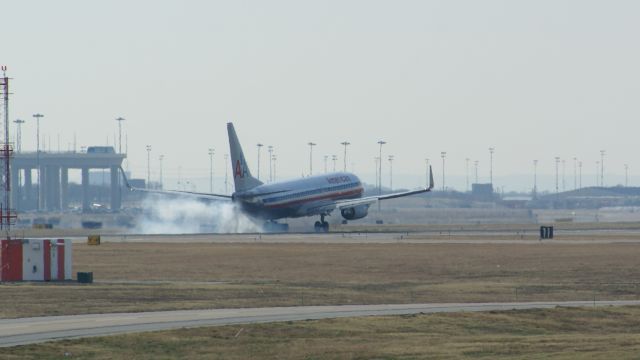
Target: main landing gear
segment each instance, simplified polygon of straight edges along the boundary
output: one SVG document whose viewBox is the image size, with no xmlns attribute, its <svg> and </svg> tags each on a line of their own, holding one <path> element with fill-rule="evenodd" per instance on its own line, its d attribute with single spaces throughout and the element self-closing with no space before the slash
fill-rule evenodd
<svg viewBox="0 0 640 360">
<path fill-rule="evenodd" d="M 314 229 L 316 233 L 327 233 L 329 230 L 329 223 L 324 220 L 325 216 L 326 215 L 321 215 L 321 220 L 315 222 Z"/>
</svg>

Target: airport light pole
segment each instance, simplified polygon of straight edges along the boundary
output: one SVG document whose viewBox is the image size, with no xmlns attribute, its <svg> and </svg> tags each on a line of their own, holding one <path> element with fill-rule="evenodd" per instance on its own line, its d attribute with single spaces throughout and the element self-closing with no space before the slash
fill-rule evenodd
<svg viewBox="0 0 640 360">
<path fill-rule="evenodd" d="M 478 169 L 479 161 L 477 160 L 474 161 L 475 173 L 475 182 L 477 185 L 478 181 Z"/>
<path fill-rule="evenodd" d="M 601 158 L 600 165 L 601 169 L 600 173 L 601 186 L 604 187 L 604 162 L 605 150 L 600 150 Z"/>
<path fill-rule="evenodd" d="M 21 151 L 21 144 L 22 146 L 21 139 L 21 125 L 26 122 L 25 121 L 20 119 L 17 119 L 13 122 L 17 124 L 16 141 L 16 149 L 19 154 Z"/>
<path fill-rule="evenodd" d="M 210 159 L 210 171 L 209 178 L 210 176 L 209 192 L 212 193 L 213 193 L 213 155 L 215 154 L 215 150 L 213 148 L 209 148 L 208 151 L 208 152 Z"/>
<path fill-rule="evenodd" d="M 119 138 L 118 151 L 119 154 L 122 154 L 122 121 L 125 121 L 125 119 L 121 117 L 119 117 L 115 119 L 118 123 Z"/>
<path fill-rule="evenodd" d="M 18 153 L 21 153 L 21 125 L 26 122 L 25 121 L 20 119 L 13 120 L 17 127 L 16 132 L 16 149 Z M 16 186 L 16 190 L 20 193 L 20 185 L 22 182 L 22 175 L 20 171 L 18 171 L 18 183 L 12 186 Z M 19 200 L 20 196 L 18 196 Z"/>
<path fill-rule="evenodd" d="M 381 191 L 382 185 L 381 186 L 382 176 L 381 174 L 382 170 L 382 146 L 387 143 L 383 140 L 379 140 L 377 143 L 379 144 L 379 159 L 378 164 L 379 168 L 378 175 L 378 185 L 379 195 L 381 195 Z M 380 210 L 380 202 L 378 202 L 378 210 Z"/>
<path fill-rule="evenodd" d="M 345 141 L 341 143 L 344 147 L 343 162 L 344 160 L 344 167 L 343 171 L 346 172 L 347 170 L 347 146 L 351 144 L 349 143 L 351 142 Z"/>
<path fill-rule="evenodd" d="M 324 173 L 327 173 L 327 167 L 328 159 L 328 155 L 324 155 Z"/>
<path fill-rule="evenodd" d="M 579 181 L 578 185 L 581 190 L 582 188 L 582 167 L 583 165 L 582 161 L 580 161 L 578 162 L 579 174 Z"/>
<path fill-rule="evenodd" d="M 465 158 L 465 164 L 466 182 L 466 186 L 465 191 L 469 191 L 469 163 L 470 159 L 469 158 Z"/>
<path fill-rule="evenodd" d="M 309 163 L 310 168 L 310 172 L 309 176 L 310 176 L 314 173 L 312 172 L 313 156 L 313 146 L 316 146 L 317 144 L 312 142 L 308 142 L 308 145 L 310 150 L 309 154 L 310 158 L 310 165 Z"/>
<path fill-rule="evenodd" d="M 163 188 L 163 163 L 164 155 L 162 154 L 160 155 L 159 156 L 159 184 L 161 191 Z"/>
<path fill-rule="evenodd" d="M 535 199 L 537 192 L 537 170 L 538 160 L 533 160 L 534 170 L 534 178 L 533 195 Z"/>
<path fill-rule="evenodd" d="M 118 123 L 118 154 L 122 154 L 122 121 L 125 121 L 125 119 L 121 117 L 119 117 L 115 119 Z M 120 177 L 117 177 L 117 179 L 118 197 L 121 198 L 122 196 L 121 194 Z M 161 190 L 162 188 L 162 178 L 160 182 Z M 59 135 L 58 137 L 58 148 L 59 146 Z M 114 143 L 115 141 L 115 134 L 114 136 Z M 103 175 L 104 177 L 104 173 L 103 171 Z M 59 153 L 59 148 L 58 151 Z"/>
<path fill-rule="evenodd" d="M 147 157 L 147 186 L 146 186 L 149 190 L 150 186 L 150 159 L 151 145 L 146 145 Z"/>
<path fill-rule="evenodd" d="M 41 192 L 43 191 L 42 186 L 41 178 L 40 159 L 40 129 L 39 131 L 40 119 L 45 116 L 39 113 L 31 115 L 36 118 L 37 128 L 37 132 L 36 153 L 36 157 L 37 177 L 38 181 L 37 204 L 37 210 L 41 210 Z"/>
<path fill-rule="evenodd" d="M 446 188 L 445 185 L 445 166 L 446 152 L 441 152 L 442 164 L 442 191 L 444 192 Z"/>
<path fill-rule="evenodd" d="M 273 146 L 269 145 L 268 147 L 269 159 L 269 182 L 272 182 L 272 160 L 273 150 Z"/>
<path fill-rule="evenodd" d="M 556 196 L 559 192 L 559 180 L 558 175 L 559 167 L 560 157 L 555 157 L 555 184 Z"/>
<path fill-rule="evenodd" d="M 628 172 L 629 168 L 628 164 L 624 164 L 625 172 L 625 187 L 628 187 Z"/>
<path fill-rule="evenodd" d="M 389 155 L 388 158 L 390 166 L 390 191 L 394 190 L 393 189 L 393 165 L 394 155 Z"/>
<path fill-rule="evenodd" d="M 258 149 L 258 153 L 257 170 L 257 179 L 260 180 L 260 163 L 261 151 L 261 147 L 263 147 L 263 144 L 259 143 L 256 145 Z"/>
<path fill-rule="evenodd" d="M 38 114 L 34 114 L 33 117 L 36 118 L 37 132 L 37 145 L 36 143 L 37 148 L 36 150 L 38 154 L 40 151 L 40 131 L 39 129 L 40 119 L 45 116 L 44 115 L 37 113 Z"/>
<path fill-rule="evenodd" d="M 276 154 L 274 154 L 272 155 L 273 165 L 273 181 L 275 182 L 277 178 L 277 177 L 276 168 L 277 170 L 276 162 L 277 158 Z"/>
<path fill-rule="evenodd" d="M 494 147 L 491 147 L 488 149 L 490 153 L 490 182 L 493 189 L 493 156 L 495 149 Z"/>
<path fill-rule="evenodd" d="M 336 165 L 337 157 L 336 155 L 332 155 L 333 167 L 333 172 L 336 172 Z"/>
<path fill-rule="evenodd" d="M 375 171 L 375 184 L 376 190 L 378 187 L 379 181 L 379 177 L 378 175 L 379 171 L 378 160 L 379 162 L 379 157 L 374 157 Z"/>
<path fill-rule="evenodd" d="M 224 154 L 225 172 L 225 179 L 224 183 L 225 189 L 225 195 L 228 194 L 228 166 L 228 154 Z"/>
<path fill-rule="evenodd" d="M 379 195 L 381 195 L 382 189 L 382 174 L 381 176 L 382 170 L 382 161 L 383 163 L 382 156 L 382 146 L 387 143 L 383 140 L 379 140 L 377 143 L 379 144 L 379 153 L 378 164 L 379 168 L 378 175 L 379 179 L 378 184 Z M 381 210 L 381 205 L 379 200 L 378 203 L 378 214 L 380 214 Z"/>
<path fill-rule="evenodd" d="M 596 183 L 595 181 L 596 186 L 599 186 L 600 182 L 599 176 L 600 168 L 600 161 L 596 161 Z"/>
</svg>

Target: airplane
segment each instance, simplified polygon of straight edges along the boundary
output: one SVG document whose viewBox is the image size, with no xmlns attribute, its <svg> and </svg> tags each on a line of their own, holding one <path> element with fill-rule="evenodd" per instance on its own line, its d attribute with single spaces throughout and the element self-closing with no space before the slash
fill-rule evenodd
<svg viewBox="0 0 640 360">
<path fill-rule="evenodd" d="M 227 195 L 171 190 L 158 190 L 134 188 L 130 186 L 123 171 L 124 182 L 129 190 L 165 194 L 194 196 L 201 199 L 219 201 L 230 201 L 239 205 L 240 209 L 250 217 L 265 221 L 265 229 L 288 232 L 288 224 L 279 224 L 276 219 L 319 216 L 320 220 L 315 222 L 314 227 L 315 232 L 328 232 L 329 224 L 324 218 L 337 210 L 345 220 L 356 220 L 366 217 L 370 206 L 379 201 L 424 193 L 432 190 L 434 186 L 433 173 L 429 167 L 429 187 L 417 190 L 372 196 L 362 197 L 364 191 L 363 184 L 357 176 L 348 172 L 336 172 L 265 184 L 252 176 L 233 124 L 228 122 L 227 126 L 230 149 L 230 155 L 235 191 L 231 196 Z"/>
</svg>

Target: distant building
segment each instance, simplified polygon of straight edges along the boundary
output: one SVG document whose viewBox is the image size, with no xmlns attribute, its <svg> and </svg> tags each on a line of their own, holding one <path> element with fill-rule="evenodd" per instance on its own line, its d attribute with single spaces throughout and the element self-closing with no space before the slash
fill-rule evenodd
<svg viewBox="0 0 640 360">
<path fill-rule="evenodd" d="M 474 183 L 473 185 L 472 183 L 472 196 L 476 199 L 484 199 L 489 200 L 493 199 L 494 191 L 493 192 L 493 187 L 491 183 L 482 184 L 478 183 Z"/>
</svg>

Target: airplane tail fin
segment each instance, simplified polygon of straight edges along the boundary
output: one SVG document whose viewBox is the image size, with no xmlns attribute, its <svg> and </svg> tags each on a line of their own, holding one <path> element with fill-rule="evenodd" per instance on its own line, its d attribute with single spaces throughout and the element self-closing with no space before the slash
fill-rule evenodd
<svg viewBox="0 0 640 360">
<path fill-rule="evenodd" d="M 241 192 L 246 191 L 263 184 L 258 179 L 254 178 L 251 174 L 244 156 L 243 151 L 232 123 L 228 123 L 227 125 L 230 149 L 231 161 L 233 177 L 236 192 Z"/>
</svg>

